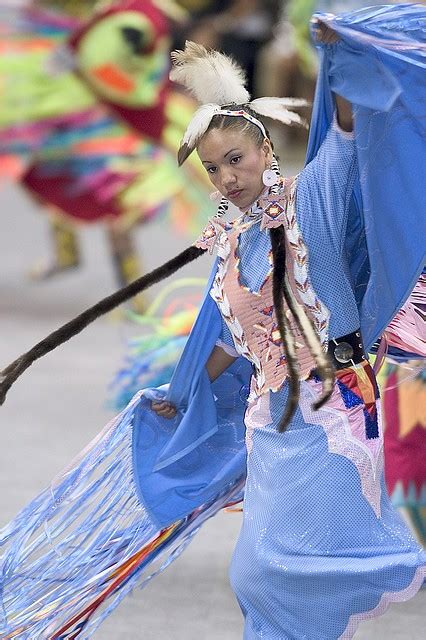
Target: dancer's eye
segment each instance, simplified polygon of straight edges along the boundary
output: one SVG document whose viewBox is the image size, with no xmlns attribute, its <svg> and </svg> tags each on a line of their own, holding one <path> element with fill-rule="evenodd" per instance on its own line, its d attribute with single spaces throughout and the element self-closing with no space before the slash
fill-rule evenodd
<svg viewBox="0 0 426 640">
<path fill-rule="evenodd" d="M 216 167 L 212 166 L 208 167 L 207 168 L 207 172 L 211 174 L 214 174 L 216 171 L 217 170 Z"/>
<path fill-rule="evenodd" d="M 230 163 L 233 164 L 237 164 L 240 160 L 242 156 L 241 155 L 239 156 L 235 156 L 231 158 Z"/>
</svg>

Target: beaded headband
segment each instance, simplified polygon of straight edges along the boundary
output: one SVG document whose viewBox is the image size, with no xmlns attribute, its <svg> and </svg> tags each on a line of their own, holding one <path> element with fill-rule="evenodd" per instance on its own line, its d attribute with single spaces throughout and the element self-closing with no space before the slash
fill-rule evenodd
<svg viewBox="0 0 426 640">
<path fill-rule="evenodd" d="M 232 110 L 222 109 L 215 115 L 219 115 L 234 116 L 243 117 L 250 122 L 258 127 L 261 131 L 264 137 L 267 138 L 268 136 L 265 128 L 261 121 L 257 119 L 244 110 Z"/>
</svg>

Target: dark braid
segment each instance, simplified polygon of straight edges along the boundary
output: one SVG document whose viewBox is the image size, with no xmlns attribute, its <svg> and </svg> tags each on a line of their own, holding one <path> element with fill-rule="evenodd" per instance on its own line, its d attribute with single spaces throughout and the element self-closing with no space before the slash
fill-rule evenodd
<svg viewBox="0 0 426 640">
<path fill-rule="evenodd" d="M 300 393 L 299 375 L 296 356 L 294 348 L 294 339 L 284 310 L 283 299 L 284 299 L 302 334 L 316 364 L 316 371 L 323 382 L 323 392 L 319 400 L 314 403 L 313 407 L 315 411 L 325 404 L 332 394 L 335 377 L 333 366 L 326 354 L 317 355 L 317 346 L 305 328 L 302 321 L 308 322 L 312 331 L 312 336 L 315 335 L 315 330 L 309 317 L 294 298 L 286 280 L 285 261 L 286 257 L 285 246 L 285 229 L 281 226 L 270 230 L 270 234 L 273 258 L 273 296 L 278 325 L 283 343 L 283 347 L 287 362 L 289 377 L 289 400 L 279 426 L 279 432 L 285 431 L 297 407 Z"/>
<path fill-rule="evenodd" d="M 8 390 L 26 369 L 30 367 L 33 362 L 42 357 L 80 332 L 92 322 L 142 291 L 168 277 L 206 252 L 204 249 L 191 246 L 164 264 L 103 299 L 49 335 L 5 368 L 0 374 L 0 406 L 4 403 Z"/>
<path fill-rule="evenodd" d="M 270 235 L 273 259 L 273 299 L 277 320 L 287 364 L 289 377 L 289 398 L 278 428 L 280 432 L 285 431 L 298 406 L 300 391 L 299 373 L 297 361 L 294 350 L 294 339 L 286 316 L 284 312 L 283 297 L 283 285 L 285 274 L 285 262 L 286 258 L 285 245 L 285 229 L 281 226 L 276 228 L 270 229 Z"/>
<path fill-rule="evenodd" d="M 282 281 L 282 288 L 285 300 L 310 350 L 311 354 L 315 361 L 316 365 L 316 371 L 323 383 L 323 392 L 319 399 L 313 404 L 313 408 L 317 410 L 323 406 L 330 397 L 333 391 L 335 376 L 334 369 L 327 354 L 324 354 L 323 358 L 319 358 L 315 352 L 315 346 L 312 342 L 301 321 L 301 314 L 304 314 L 304 316 L 311 326 L 313 335 L 315 333 L 315 329 L 309 317 L 305 313 L 303 309 L 298 310 L 298 303 L 294 299 L 288 285 L 287 279 L 284 277 Z"/>
</svg>

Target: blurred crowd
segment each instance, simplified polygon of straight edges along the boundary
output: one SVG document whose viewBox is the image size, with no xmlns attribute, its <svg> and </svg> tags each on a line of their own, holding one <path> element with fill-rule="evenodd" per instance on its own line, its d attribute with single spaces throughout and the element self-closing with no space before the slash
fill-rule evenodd
<svg viewBox="0 0 426 640">
<path fill-rule="evenodd" d="M 187 38 L 207 46 L 218 49 L 231 56 L 245 69 L 247 76 L 247 87 L 252 97 L 269 96 L 297 96 L 311 100 L 313 96 L 315 72 L 315 57 L 309 41 L 309 19 L 315 7 L 315 0 L 180 0 L 190 14 L 189 20 L 176 31 L 174 45 L 180 48 Z M 306 131 L 299 129 L 287 130 L 279 124 L 280 132 L 278 140 L 304 142 L 306 137 Z"/>
</svg>

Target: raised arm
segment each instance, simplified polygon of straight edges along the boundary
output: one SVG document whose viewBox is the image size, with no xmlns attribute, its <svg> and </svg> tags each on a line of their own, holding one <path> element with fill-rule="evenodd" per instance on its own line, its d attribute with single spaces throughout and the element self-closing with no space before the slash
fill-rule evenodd
<svg viewBox="0 0 426 640">
<path fill-rule="evenodd" d="M 339 126 L 345 131 L 349 132 L 353 130 L 353 120 L 352 107 L 351 103 L 341 96 L 334 93 L 336 106 L 337 118 Z M 340 39 L 336 32 L 324 23 L 314 18 L 313 21 L 315 35 L 318 41 L 326 45 L 331 45 L 337 43 Z"/>
</svg>

